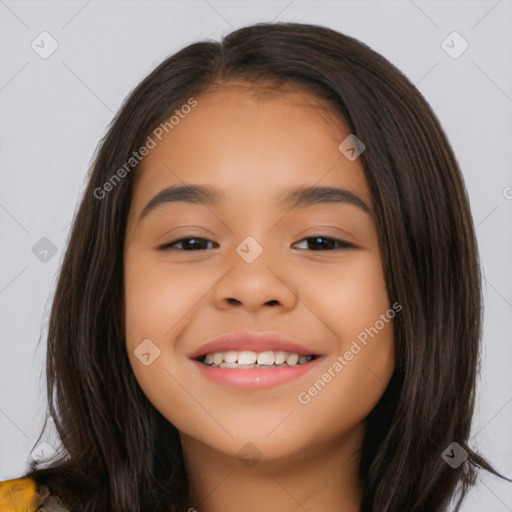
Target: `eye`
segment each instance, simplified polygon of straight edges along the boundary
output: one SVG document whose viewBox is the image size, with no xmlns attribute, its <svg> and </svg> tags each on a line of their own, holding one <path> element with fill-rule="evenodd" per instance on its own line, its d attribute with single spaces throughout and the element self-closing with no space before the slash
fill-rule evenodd
<svg viewBox="0 0 512 512">
<path fill-rule="evenodd" d="M 186 238 L 180 239 L 170 243 L 164 245 L 159 248 L 162 250 L 175 249 L 188 251 L 189 252 L 191 251 L 204 250 L 200 247 L 205 245 L 203 242 L 210 242 L 215 243 L 210 240 L 202 238 L 196 237 L 192 237 L 190 238 Z M 182 247 L 173 247 L 177 244 L 182 244 Z M 184 245 L 183 242 L 187 242 Z M 192 241 L 192 243 L 189 242 Z"/>
<path fill-rule="evenodd" d="M 307 241 L 310 246 L 315 248 L 309 250 L 330 250 L 355 248 L 356 246 L 346 241 L 333 238 L 320 236 L 313 236 L 302 239 L 300 242 Z M 195 237 L 181 239 L 165 244 L 160 247 L 161 250 L 167 250 L 172 249 L 183 250 L 188 252 L 193 251 L 204 250 L 204 243 L 207 242 L 216 243 L 207 239 Z M 181 248 L 176 246 L 181 243 Z M 333 245 L 337 245 L 337 247 L 333 247 Z M 328 241 L 326 243 L 322 241 Z"/>
<path fill-rule="evenodd" d="M 346 241 L 328 237 L 321 236 L 317 235 L 319 236 L 314 236 L 305 238 L 300 241 L 309 241 L 310 247 L 321 248 L 320 250 L 327 250 L 344 249 L 355 248 L 356 246 Z M 338 247 L 332 247 L 333 243 L 338 245 Z M 312 250 L 317 250 L 316 248 Z"/>
</svg>

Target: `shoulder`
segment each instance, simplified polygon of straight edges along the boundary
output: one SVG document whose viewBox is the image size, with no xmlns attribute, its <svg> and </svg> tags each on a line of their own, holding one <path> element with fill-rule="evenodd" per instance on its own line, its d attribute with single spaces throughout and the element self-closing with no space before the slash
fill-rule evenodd
<svg viewBox="0 0 512 512">
<path fill-rule="evenodd" d="M 46 486 L 39 486 L 35 480 L 31 478 L 19 478 L 4 481 L 0 481 L 0 512 L 70 512 L 63 505 L 57 496 L 52 494 Z"/>
</svg>

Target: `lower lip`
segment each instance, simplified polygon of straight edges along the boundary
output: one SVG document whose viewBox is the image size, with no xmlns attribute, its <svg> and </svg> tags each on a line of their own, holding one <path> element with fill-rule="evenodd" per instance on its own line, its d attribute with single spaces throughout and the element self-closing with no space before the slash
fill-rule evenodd
<svg viewBox="0 0 512 512">
<path fill-rule="evenodd" d="M 241 389 L 261 389 L 270 388 L 303 376 L 318 366 L 325 357 L 321 356 L 305 364 L 291 367 L 265 368 L 223 368 L 206 365 L 196 360 L 191 360 L 201 372 L 209 379 L 215 382 L 228 386 Z"/>
</svg>

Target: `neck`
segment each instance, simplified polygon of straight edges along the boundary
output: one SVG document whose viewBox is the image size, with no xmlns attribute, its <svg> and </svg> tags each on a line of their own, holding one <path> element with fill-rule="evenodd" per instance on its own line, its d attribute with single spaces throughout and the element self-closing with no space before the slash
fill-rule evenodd
<svg viewBox="0 0 512 512">
<path fill-rule="evenodd" d="M 243 461 L 228 454 L 220 453 L 198 441 L 182 434 L 182 445 L 189 482 L 189 492 L 183 507 L 183 512 L 228 512 L 272 510 L 282 512 L 324 512 L 329 511 L 360 512 L 361 490 L 358 480 L 358 473 L 363 429 L 359 428 L 334 446 L 325 440 L 291 455 L 277 459 L 262 458 L 258 460 Z"/>
</svg>

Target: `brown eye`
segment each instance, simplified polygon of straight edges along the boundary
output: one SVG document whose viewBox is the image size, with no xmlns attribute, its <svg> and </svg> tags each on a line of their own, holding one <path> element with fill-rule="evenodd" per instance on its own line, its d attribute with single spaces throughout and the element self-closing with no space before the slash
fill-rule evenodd
<svg viewBox="0 0 512 512">
<path fill-rule="evenodd" d="M 204 242 L 210 242 L 215 243 L 210 240 L 202 238 L 194 237 L 189 238 L 183 238 L 170 243 L 164 245 L 160 247 L 161 250 L 178 249 L 176 250 L 193 251 L 204 250 Z M 174 247 L 178 244 L 182 244 L 182 247 Z"/>
<path fill-rule="evenodd" d="M 354 245 L 346 241 L 328 237 L 320 236 L 314 236 L 305 238 L 300 241 L 308 241 L 310 247 L 314 247 L 314 249 L 309 250 L 329 250 L 344 249 L 355 248 Z M 333 245 L 337 245 L 339 247 L 333 247 Z"/>
</svg>

